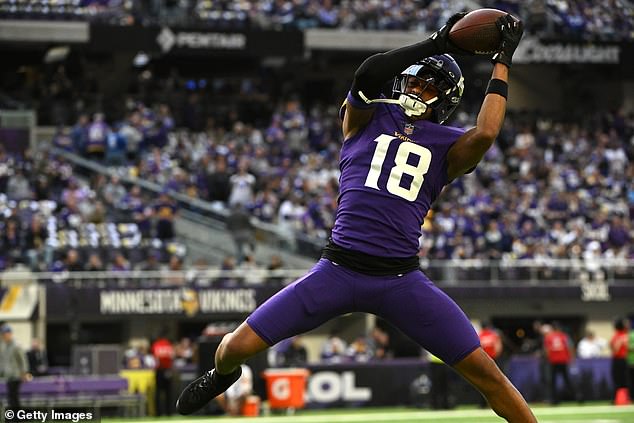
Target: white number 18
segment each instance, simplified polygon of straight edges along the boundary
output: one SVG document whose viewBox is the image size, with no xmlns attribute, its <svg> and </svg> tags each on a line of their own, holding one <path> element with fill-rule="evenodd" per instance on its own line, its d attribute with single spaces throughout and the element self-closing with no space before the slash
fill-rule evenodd
<svg viewBox="0 0 634 423">
<path fill-rule="evenodd" d="M 430 166 L 432 155 L 430 150 L 420 145 L 410 142 L 402 142 L 399 146 L 394 160 L 395 164 L 391 170 L 386 187 L 388 192 L 412 202 L 416 200 L 424 180 L 424 176 L 428 171 Z M 397 138 L 383 134 L 378 137 L 374 140 L 377 144 L 365 183 L 365 186 L 380 190 L 378 186 L 378 180 L 391 142 Z M 400 185 L 403 174 L 409 175 L 413 178 L 409 188 L 405 188 Z M 407 161 L 411 153 L 419 157 L 417 165 L 411 165 Z"/>
</svg>

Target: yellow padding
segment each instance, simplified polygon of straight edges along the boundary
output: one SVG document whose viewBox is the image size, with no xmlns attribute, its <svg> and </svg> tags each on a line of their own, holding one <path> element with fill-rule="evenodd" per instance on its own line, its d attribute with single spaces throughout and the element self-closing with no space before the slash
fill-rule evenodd
<svg viewBox="0 0 634 423">
<path fill-rule="evenodd" d="M 11 310 L 15 304 L 16 301 L 21 292 L 22 288 L 23 287 L 15 285 L 10 287 L 8 291 L 2 300 L 2 302 L 0 305 L 0 311 L 7 312 Z"/>
</svg>

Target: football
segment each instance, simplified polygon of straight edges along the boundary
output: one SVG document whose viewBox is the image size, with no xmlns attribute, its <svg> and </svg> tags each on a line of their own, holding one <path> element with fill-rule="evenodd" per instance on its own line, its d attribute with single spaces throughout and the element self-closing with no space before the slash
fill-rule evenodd
<svg viewBox="0 0 634 423">
<path fill-rule="evenodd" d="M 483 8 L 470 12 L 454 24 L 449 33 L 449 40 L 457 46 L 462 49 L 478 55 L 489 55 L 495 53 L 499 47 L 501 42 L 501 35 L 495 23 L 496 19 L 508 13 L 497 9 L 487 8 Z"/>
</svg>

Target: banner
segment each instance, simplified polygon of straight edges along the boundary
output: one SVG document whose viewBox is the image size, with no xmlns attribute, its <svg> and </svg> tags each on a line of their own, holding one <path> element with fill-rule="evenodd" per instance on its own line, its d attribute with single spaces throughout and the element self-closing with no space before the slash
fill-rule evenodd
<svg viewBox="0 0 634 423">
<path fill-rule="evenodd" d="M 306 388 L 306 397 L 309 407 L 319 408 L 328 407 L 405 405 L 413 403 L 412 392 L 412 387 L 419 378 L 425 379 L 429 385 L 427 373 L 428 365 L 424 360 L 413 359 L 407 360 L 373 361 L 368 363 L 317 364 L 307 366 L 310 373 Z"/>
<path fill-rule="evenodd" d="M 399 359 L 362 363 L 318 364 L 306 366 L 310 373 L 307 383 L 306 397 L 309 408 L 404 405 L 423 407 L 432 407 L 431 396 L 434 378 L 430 363 L 422 359 Z M 585 401 L 608 400 L 612 398 L 613 387 L 610 370 L 611 358 L 595 358 L 593 359 L 577 359 L 570 367 L 570 375 L 579 397 Z M 548 382 L 541 370 L 542 363 L 537 357 L 516 355 L 503 365 L 503 369 L 512 382 L 528 401 L 548 401 Z M 455 372 L 447 368 L 447 395 L 452 406 L 463 404 L 477 404 L 481 395 L 469 384 Z"/>
<path fill-rule="evenodd" d="M 559 299 L 563 301 L 602 302 L 627 301 L 626 298 L 634 298 L 634 286 L 629 279 L 607 283 L 603 282 L 581 282 L 577 285 L 566 285 L 545 283 L 538 285 L 510 285 L 504 286 L 484 285 L 468 286 L 467 282 L 459 286 L 441 286 L 442 290 L 455 299 L 475 300 L 479 299 L 508 301 L 509 299 L 528 298 L 535 300 L 542 299 L 542 300 Z M 579 302 L 579 307 L 584 304 Z"/>
<path fill-rule="evenodd" d="M 112 288 L 84 287 L 72 287 L 67 285 L 68 281 L 73 282 L 78 279 L 66 273 L 66 282 L 54 283 L 47 283 L 47 314 L 49 318 L 58 319 L 93 318 L 124 319 L 131 316 L 150 316 L 197 317 L 218 316 L 240 318 L 246 316 L 280 289 L 275 286 L 266 286 L 231 288 L 173 287 L 139 288 L 119 288 L 115 286 L 137 286 L 144 281 L 137 278 L 113 277 L 101 279 L 97 278 L 87 279 L 85 283 L 92 283 L 96 281 Z M 476 286 L 472 287 L 462 286 L 460 287 L 442 287 L 446 293 L 457 300 L 471 301 L 485 299 L 491 301 L 515 298 L 550 299 L 559 299 L 576 302 L 581 306 L 583 301 L 607 302 L 607 298 L 585 297 L 580 286 Z M 613 298 L 624 299 L 634 297 L 634 286 L 619 285 L 609 286 L 609 290 L 604 292 Z M 167 274 L 163 277 L 152 276 L 151 283 L 176 283 L 172 276 Z"/>
<path fill-rule="evenodd" d="M 524 37 L 518 47 L 513 57 L 513 62 L 525 64 L 532 63 L 565 64 L 577 63 L 594 64 L 605 64 L 616 65 L 620 63 L 622 55 L 622 49 L 620 45 L 612 44 L 585 43 L 583 44 L 567 42 L 552 42 L 542 41 L 534 37 Z"/>
<path fill-rule="evenodd" d="M 270 56 L 302 56 L 304 47 L 304 36 L 302 31 L 218 31 L 207 28 L 145 27 L 130 26 L 129 27 L 92 24 L 90 28 L 90 49 L 100 51 L 119 51 L 123 50 L 175 55 L 234 55 L 255 57 Z"/>
<path fill-rule="evenodd" d="M 49 285 L 47 289 L 47 317 L 52 319 L 85 318 L 125 318 L 136 316 L 204 317 L 209 316 L 242 317 L 250 313 L 273 294 L 277 289 L 268 287 L 254 288 L 235 288 L 231 289 L 197 288 L 184 287 L 180 288 L 130 289 L 78 288 L 71 288 L 61 285 Z"/>
</svg>

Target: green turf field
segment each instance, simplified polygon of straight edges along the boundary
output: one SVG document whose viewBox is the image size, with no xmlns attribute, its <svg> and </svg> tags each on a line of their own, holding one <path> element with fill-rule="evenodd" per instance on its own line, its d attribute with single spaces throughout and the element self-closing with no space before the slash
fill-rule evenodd
<svg viewBox="0 0 634 423">
<path fill-rule="evenodd" d="M 151 422 L 188 423 L 215 420 L 221 420 L 242 423 L 250 422 L 255 423 L 378 423 L 386 422 L 399 423 L 433 422 L 450 423 L 474 422 L 479 423 L 499 423 L 504 421 L 489 410 L 471 409 L 465 409 L 446 411 L 438 411 L 418 410 L 399 408 L 385 408 L 381 409 L 307 411 L 291 416 L 273 416 L 250 418 L 208 417 L 136 419 L 132 420 L 114 419 L 104 419 L 104 423 L 114 423 L 129 422 L 134 423 Z M 571 406 L 563 405 L 559 407 L 550 407 L 538 406 L 533 409 L 540 423 L 634 423 L 634 406 L 589 405 L 583 406 Z"/>
</svg>

